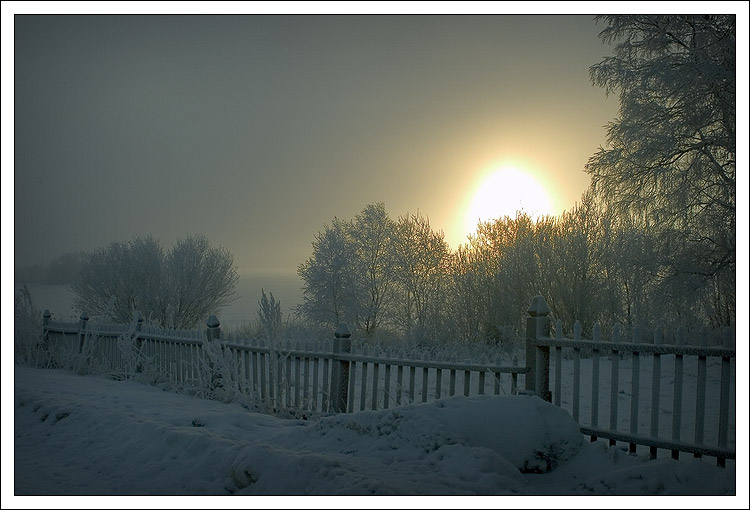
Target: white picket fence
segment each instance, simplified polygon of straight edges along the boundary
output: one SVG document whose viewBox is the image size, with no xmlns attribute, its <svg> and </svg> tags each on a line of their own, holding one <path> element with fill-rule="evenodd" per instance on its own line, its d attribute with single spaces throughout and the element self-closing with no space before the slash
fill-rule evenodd
<svg viewBox="0 0 750 510">
<path fill-rule="evenodd" d="M 705 455 L 716 457 L 718 465 L 724 465 L 726 459 L 735 459 L 735 452 L 729 443 L 730 422 L 734 427 L 736 406 L 734 366 L 735 354 L 729 329 L 724 329 L 723 347 L 708 347 L 706 331 L 695 337 L 688 337 L 684 329 L 678 329 L 675 344 L 664 344 L 664 332 L 658 327 L 651 343 L 643 343 L 638 328 L 634 328 L 630 341 L 622 338 L 617 324 L 609 341 L 602 340 L 599 324 L 594 326 L 591 340 L 583 340 L 580 323 L 575 322 L 573 339 L 562 338 L 562 324 L 557 320 L 554 337 L 550 336 L 549 309 L 541 296 L 537 296 L 532 303 L 527 321 L 527 365 L 531 371 L 525 386 L 547 400 L 568 410 L 583 432 L 593 440 L 604 437 L 613 445 L 619 442 L 628 443 L 630 452 L 635 452 L 638 445 L 648 446 L 651 457 L 655 459 L 658 449 L 671 450 L 672 458 L 679 458 L 679 452 L 692 453 L 696 458 Z M 708 429 L 716 432 L 715 437 L 706 437 L 707 420 L 713 420 Z M 563 370 L 565 361 L 572 362 L 572 370 Z M 554 367 L 550 366 L 552 348 L 554 353 Z M 588 370 L 581 370 L 582 361 L 589 365 Z M 572 381 L 564 379 L 567 373 L 572 374 Z M 670 414 L 671 424 L 662 418 Z M 582 414 L 582 405 L 590 412 Z M 590 379 L 583 379 L 582 373 L 588 374 Z M 714 379 L 720 384 L 707 384 Z"/>
<path fill-rule="evenodd" d="M 137 313 L 130 325 L 89 324 L 84 313 L 78 323 L 51 321 L 49 311 L 44 312 L 44 349 L 86 354 L 87 362 L 107 367 L 114 373 L 127 374 L 148 369 L 162 380 L 188 387 L 228 386 L 259 404 L 260 409 L 305 412 L 348 412 L 383 409 L 416 402 L 426 402 L 454 395 L 513 395 L 519 392 L 533 393 L 568 410 L 586 436 L 608 439 L 612 445 L 624 441 L 633 452 L 638 445 L 649 448 L 653 457 L 658 449 L 670 450 L 675 458 L 682 452 L 716 457 L 719 465 L 734 457 L 734 349 L 707 345 L 690 345 L 684 332 L 680 332 L 674 345 L 663 344 L 658 334 L 653 343 L 641 343 L 636 329 L 632 342 L 622 341 L 616 329 L 610 341 L 602 341 L 595 326 L 592 340 L 583 340 L 578 325 L 572 339 L 562 338 L 560 323 L 556 328 L 557 336 L 551 337 L 547 306 L 541 295 L 533 300 L 527 321 L 526 360 L 504 363 L 497 359 L 430 359 L 429 355 L 392 352 L 369 352 L 361 345 L 352 349 L 352 338 L 344 323 L 327 343 L 271 344 L 222 334 L 218 320 L 211 315 L 205 330 L 175 331 L 144 326 Z M 671 413 L 670 424 L 661 417 Z"/>
<path fill-rule="evenodd" d="M 414 402 L 425 402 L 452 395 L 515 394 L 519 375 L 526 374 L 527 368 L 519 365 L 518 360 L 506 365 L 494 361 L 474 362 L 468 354 L 461 355 L 461 360 L 433 360 L 423 353 L 385 352 L 369 353 L 366 346 L 356 346 L 352 353 L 349 333 L 324 344 L 278 342 L 271 344 L 261 340 L 222 335 L 218 321 L 213 316 L 209 320 L 213 326 L 203 330 L 178 331 L 149 327 L 135 320 L 129 325 L 89 324 L 85 318 L 76 323 L 63 323 L 45 318 L 45 344 L 59 351 L 84 353 L 90 362 L 106 368 L 110 373 L 126 375 L 135 367 L 128 366 L 128 354 L 137 358 L 141 369 L 157 372 L 162 380 L 187 385 L 205 383 L 204 369 L 214 362 L 213 370 L 237 382 L 237 389 L 269 408 L 295 409 L 300 411 L 341 412 L 369 409 L 382 409 Z M 208 342 L 221 346 L 221 355 L 212 357 L 205 348 Z M 337 349 L 337 340 L 347 345 Z"/>
</svg>

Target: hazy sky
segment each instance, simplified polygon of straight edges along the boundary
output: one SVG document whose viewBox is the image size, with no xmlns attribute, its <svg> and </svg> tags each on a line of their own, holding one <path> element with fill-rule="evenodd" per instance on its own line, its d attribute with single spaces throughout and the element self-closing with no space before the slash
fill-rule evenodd
<svg viewBox="0 0 750 510">
<path fill-rule="evenodd" d="M 501 163 L 513 162 L 537 178 L 549 192 L 555 214 L 573 207 L 590 181 L 582 167 L 605 140 L 605 124 L 616 116 L 618 101 L 590 83 L 588 69 L 612 51 L 596 37 L 605 25 L 593 22 L 593 15 L 165 15 L 16 15 L 14 21 L 14 265 L 47 262 L 59 254 L 95 248 L 150 233 L 166 247 L 187 234 L 201 234 L 232 252 L 241 274 L 259 271 L 293 271 L 311 254 L 314 235 L 334 218 L 351 219 L 368 204 L 383 201 L 391 218 L 417 211 L 428 217 L 434 230 L 443 230 L 452 248 L 465 241 L 464 216 L 481 179 Z"/>
</svg>

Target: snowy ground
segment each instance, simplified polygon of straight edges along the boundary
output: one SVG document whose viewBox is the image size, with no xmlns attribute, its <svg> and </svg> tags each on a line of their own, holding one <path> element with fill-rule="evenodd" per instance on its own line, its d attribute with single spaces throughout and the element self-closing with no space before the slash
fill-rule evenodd
<svg viewBox="0 0 750 510">
<path fill-rule="evenodd" d="M 143 498 L 79 498 L 65 499 L 29 498 L 22 495 L 152 495 L 274 495 L 433 495 L 442 498 L 407 499 L 411 507 L 498 506 L 493 498 L 464 498 L 460 496 L 538 496 L 533 500 L 543 506 L 627 506 L 629 498 L 550 498 L 551 495 L 582 496 L 597 495 L 736 495 L 736 462 L 728 462 L 725 470 L 715 466 L 715 459 L 656 459 L 626 454 L 623 448 L 585 442 L 567 412 L 532 396 L 455 397 L 388 410 L 326 416 L 316 420 L 293 420 L 252 413 L 237 404 L 227 404 L 166 392 L 154 387 L 55 370 L 14 367 L 14 473 L 12 502 L 6 503 L 8 476 L 3 476 L 3 507 L 64 506 L 143 506 Z M 747 507 L 747 484 L 742 481 L 738 497 L 677 498 L 681 507 Z M 154 504 L 172 507 L 245 505 L 225 498 L 171 498 L 158 499 Z M 291 499 L 290 506 L 367 506 L 360 498 Z M 262 504 L 278 506 L 278 497 Z M 514 503 L 529 506 L 527 498 Z"/>
</svg>

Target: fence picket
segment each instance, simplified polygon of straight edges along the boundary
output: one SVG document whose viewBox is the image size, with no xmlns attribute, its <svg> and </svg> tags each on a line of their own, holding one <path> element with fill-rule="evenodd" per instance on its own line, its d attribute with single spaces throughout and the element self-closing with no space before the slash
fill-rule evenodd
<svg viewBox="0 0 750 510">
<path fill-rule="evenodd" d="M 250 394 L 250 388 L 248 388 L 248 383 L 250 380 L 249 359 L 250 355 L 250 351 L 245 350 L 241 351 L 237 351 L 241 359 L 241 369 L 243 377 L 241 377 L 241 391 L 245 394 Z"/>
<path fill-rule="evenodd" d="M 558 345 L 555 348 L 555 384 L 554 397 L 556 406 L 560 407 L 561 403 L 562 383 L 562 347 Z M 562 323 L 561 319 L 557 319 L 556 323 L 555 334 L 557 339 L 560 340 L 563 338 Z"/>
<path fill-rule="evenodd" d="M 379 373 L 380 364 L 376 363 L 373 366 L 373 375 L 372 384 L 373 388 L 372 395 L 372 410 L 377 410 L 378 399 Z"/>
<path fill-rule="evenodd" d="M 365 408 L 366 403 L 367 387 L 367 381 L 368 363 L 362 362 L 361 390 L 360 401 L 360 406 L 359 408 L 362 412 Z"/>
<path fill-rule="evenodd" d="M 619 389 L 619 351 L 613 348 L 610 356 L 611 362 L 611 381 L 610 404 L 610 430 L 617 430 L 618 426 L 618 411 L 619 401 L 618 397 Z M 611 340 L 615 347 L 620 341 L 620 328 L 619 324 L 614 324 Z M 616 439 L 609 439 L 610 446 L 616 445 Z"/>
<path fill-rule="evenodd" d="M 268 398 L 273 397 L 270 393 L 269 388 L 267 388 L 267 362 L 270 356 L 264 353 L 259 353 L 258 358 L 259 356 L 260 380 L 260 393 L 262 402 L 266 402 Z"/>
<path fill-rule="evenodd" d="M 323 361 L 323 376 L 321 396 L 321 410 L 326 413 L 329 409 L 329 405 L 331 396 L 329 392 L 329 374 L 331 361 L 327 357 Z M 317 376 L 317 370 L 316 373 Z"/>
<path fill-rule="evenodd" d="M 410 404 L 411 403 L 415 402 L 415 370 L 416 370 L 414 366 L 409 366 L 409 391 L 408 396 Z"/>
<path fill-rule="evenodd" d="M 402 401 L 403 381 L 403 365 L 398 365 L 397 372 L 397 393 L 396 404 L 400 406 Z"/>
<path fill-rule="evenodd" d="M 435 377 L 436 381 L 435 388 L 436 388 L 435 392 L 435 396 L 436 400 L 441 398 L 442 380 L 442 373 L 443 369 L 439 368 L 437 368 L 435 373 L 436 373 Z"/>
<path fill-rule="evenodd" d="M 672 420 L 672 440 L 676 442 L 680 441 L 681 430 L 682 407 L 683 381 L 683 356 L 680 354 L 675 354 L 675 375 Z M 681 326 L 677 332 L 675 345 L 685 345 L 685 329 Z M 679 461 L 679 450 L 672 449 L 672 458 Z"/>
<path fill-rule="evenodd" d="M 598 428 L 599 401 L 600 367 L 599 365 L 600 357 L 599 349 L 594 346 L 592 354 L 592 380 L 591 427 Z M 593 341 L 598 343 L 601 339 L 601 327 L 599 322 L 594 324 L 593 333 Z M 591 439 L 592 443 L 597 440 L 597 436 L 592 434 Z"/>
<path fill-rule="evenodd" d="M 574 361 L 573 404 L 573 418 L 577 423 L 579 420 L 580 398 L 580 347 L 574 347 Z M 574 325 L 574 341 L 581 341 L 581 323 L 577 320 Z"/>
<path fill-rule="evenodd" d="M 295 369 L 294 388 L 294 405 L 298 408 L 302 408 L 302 403 L 300 400 L 300 394 L 302 389 L 301 376 L 301 365 L 302 360 L 299 356 L 293 357 Z"/>
<path fill-rule="evenodd" d="M 659 434 L 660 402 L 661 363 L 661 355 L 658 353 L 652 353 L 653 360 L 652 373 L 652 381 L 650 434 L 652 438 L 657 438 Z M 654 333 L 653 342 L 657 346 L 663 342 L 663 333 L 661 325 L 658 325 Z M 655 459 L 657 455 L 657 446 L 650 446 L 650 458 Z"/>
<path fill-rule="evenodd" d="M 638 351 L 632 351 L 632 358 L 631 393 L 630 433 L 634 436 L 638 436 L 639 393 L 640 385 L 640 357 Z M 638 325 L 633 326 L 632 341 L 635 345 L 640 343 L 640 329 Z M 632 441 L 629 445 L 629 453 L 636 453 L 636 443 Z"/>
<path fill-rule="evenodd" d="M 391 367 L 390 363 L 385 365 L 384 384 L 384 390 L 383 403 L 384 409 L 388 409 L 390 400 L 390 387 L 391 371 Z"/>
<path fill-rule="evenodd" d="M 310 404 L 310 393 L 311 393 L 309 385 L 310 379 L 310 367 L 311 361 L 309 357 L 304 357 L 304 367 L 303 390 L 303 400 L 305 408 L 309 408 Z"/>
<path fill-rule="evenodd" d="M 319 367 L 320 363 L 318 358 L 316 357 L 312 359 L 312 379 L 311 396 L 310 394 L 311 402 L 311 411 L 317 411 L 318 391 L 318 379 Z"/>
<path fill-rule="evenodd" d="M 356 376 L 356 372 L 357 362 L 351 362 L 350 365 L 349 383 L 348 396 L 348 404 L 347 408 L 350 412 L 354 412 L 355 386 Z M 366 369 L 366 365 L 362 364 L 364 369 Z"/>
</svg>

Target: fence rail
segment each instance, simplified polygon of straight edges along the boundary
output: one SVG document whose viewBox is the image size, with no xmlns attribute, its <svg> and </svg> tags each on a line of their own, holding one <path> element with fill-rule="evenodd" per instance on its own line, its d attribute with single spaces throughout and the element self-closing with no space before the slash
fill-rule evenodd
<svg viewBox="0 0 750 510">
<path fill-rule="evenodd" d="M 266 344 L 245 339 L 222 339 L 219 321 L 211 315 L 204 330 L 174 331 L 144 326 L 139 312 L 128 325 L 89 324 L 85 313 L 77 323 L 53 321 L 48 310 L 43 315 L 45 348 L 73 352 L 118 373 L 151 371 L 163 380 L 217 391 L 231 387 L 267 410 L 293 410 L 297 412 L 352 412 L 429 401 L 455 395 L 467 395 L 532 393 L 569 411 L 584 435 L 609 440 L 610 444 L 627 443 L 632 453 L 638 446 L 647 447 L 654 458 L 658 449 L 669 450 L 675 459 L 681 452 L 716 457 L 719 466 L 736 456 L 729 444 L 730 409 L 734 413 L 732 365 L 736 354 L 727 335 L 722 347 L 708 347 L 705 334 L 696 345 L 690 345 L 685 331 L 679 331 L 675 345 L 665 344 L 658 328 L 652 343 L 641 342 L 637 327 L 630 341 L 623 341 L 616 326 L 609 341 L 602 340 L 598 324 L 591 340 L 582 340 L 580 324 L 575 324 L 573 339 L 563 338 L 559 320 L 554 338 L 550 333 L 549 309 L 541 296 L 536 296 L 528 311 L 525 361 L 511 363 L 457 361 L 351 352 L 351 335 L 345 324 L 340 325 L 328 346 Z M 705 435 L 707 422 L 718 433 L 716 438 Z M 668 388 L 661 388 L 663 368 L 668 378 Z M 694 425 L 685 420 L 687 410 L 693 410 Z M 671 423 L 663 422 L 662 411 L 671 412 Z M 646 413 L 642 411 L 643 397 L 650 392 Z M 708 380 L 719 381 L 718 388 L 712 383 L 710 396 Z M 684 432 L 689 424 L 692 434 Z"/>
</svg>

